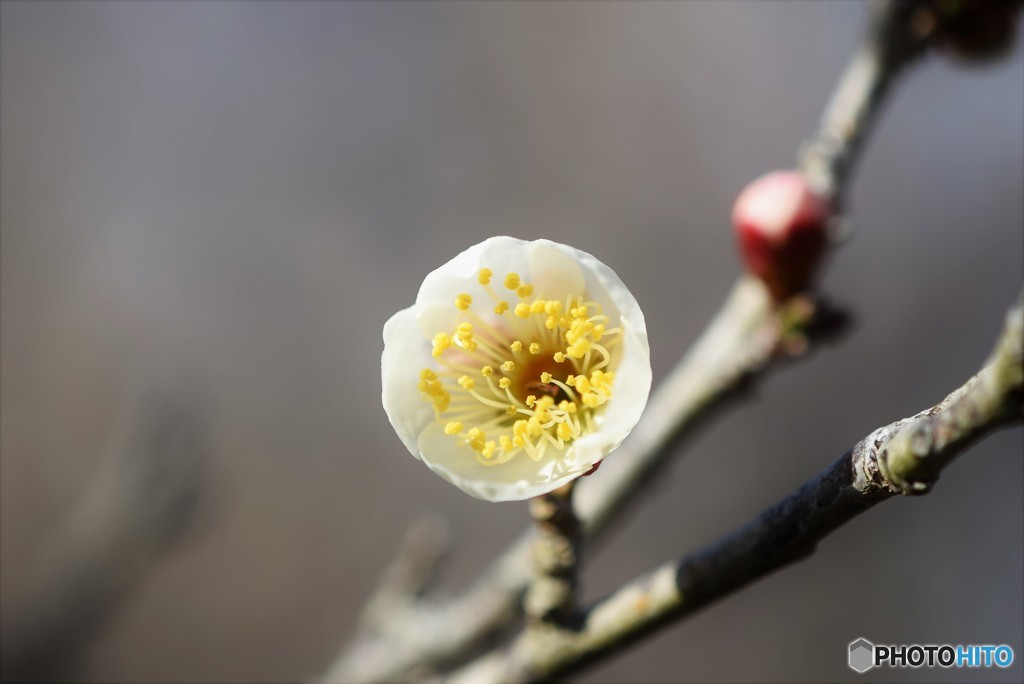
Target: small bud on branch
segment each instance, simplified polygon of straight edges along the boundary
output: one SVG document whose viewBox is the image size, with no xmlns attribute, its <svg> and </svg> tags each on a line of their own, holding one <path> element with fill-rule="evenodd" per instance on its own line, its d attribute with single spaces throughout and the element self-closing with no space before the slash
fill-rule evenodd
<svg viewBox="0 0 1024 684">
<path fill-rule="evenodd" d="M 733 208 L 732 219 L 742 260 L 747 270 L 763 281 L 776 302 L 783 302 L 809 286 L 825 251 L 828 225 L 835 214 L 832 203 L 812 189 L 806 177 L 798 171 L 775 171 L 755 180 L 740 193 Z"/>
</svg>

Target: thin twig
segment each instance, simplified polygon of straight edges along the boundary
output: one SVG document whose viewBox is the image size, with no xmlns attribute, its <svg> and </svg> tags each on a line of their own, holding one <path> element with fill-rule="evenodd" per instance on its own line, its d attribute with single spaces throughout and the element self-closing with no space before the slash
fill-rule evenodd
<svg viewBox="0 0 1024 684">
<path fill-rule="evenodd" d="M 843 524 L 883 500 L 904 493 L 925 493 L 943 468 L 968 447 L 997 428 L 1024 419 L 1024 293 L 1009 313 L 997 347 L 982 370 L 935 407 L 875 430 L 817 476 L 726 538 L 636 579 L 595 604 L 586 614 L 578 631 L 551 631 L 538 640 L 525 630 L 508 648 L 490 653 L 447 677 L 448 682 L 515 682 L 543 680 L 567 675 L 619 650 L 668 623 L 673 622 L 761 578 L 776 569 L 812 555 L 818 542 Z M 929 483 L 925 488 L 913 485 L 919 482 Z"/>
<path fill-rule="evenodd" d="M 922 3 L 890 0 L 872 5 L 873 15 L 864 40 L 849 62 L 822 116 L 817 133 L 802 145 L 799 156 L 799 166 L 816 190 L 841 204 L 845 189 L 849 187 L 851 173 L 891 87 L 902 70 L 924 54 L 929 44 L 929 35 L 918 30 L 914 18 Z"/>
</svg>

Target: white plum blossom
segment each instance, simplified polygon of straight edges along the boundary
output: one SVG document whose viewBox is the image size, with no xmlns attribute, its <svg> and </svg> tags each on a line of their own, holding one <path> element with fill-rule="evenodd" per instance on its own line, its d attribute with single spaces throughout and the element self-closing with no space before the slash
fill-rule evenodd
<svg viewBox="0 0 1024 684">
<path fill-rule="evenodd" d="M 509 237 L 495 237 L 473 246 L 425 277 L 414 305 L 395 314 L 385 325 L 382 361 L 383 404 L 391 423 L 409 451 L 440 476 L 474 497 L 491 501 L 521 500 L 547 493 L 588 472 L 621 443 L 637 423 L 646 405 L 651 383 L 650 353 L 643 313 L 632 294 L 610 268 L 588 253 L 547 240 L 525 241 Z"/>
</svg>

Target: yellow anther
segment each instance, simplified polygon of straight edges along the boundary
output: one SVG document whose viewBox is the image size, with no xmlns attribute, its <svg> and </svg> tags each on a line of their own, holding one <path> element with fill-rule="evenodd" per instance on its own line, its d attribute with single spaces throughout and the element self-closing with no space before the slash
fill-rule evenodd
<svg viewBox="0 0 1024 684">
<path fill-rule="evenodd" d="M 477 344 L 473 337 L 473 327 L 471 323 L 467 322 L 463 322 L 458 325 L 456 329 L 455 334 L 461 346 L 469 351 L 473 351 L 477 348 Z"/>
<path fill-rule="evenodd" d="M 595 341 L 600 341 L 604 334 L 606 329 L 604 325 L 598 324 L 594 326 L 592 331 L 592 335 Z"/>
<path fill-rule="evenodd" d="M 492 440 L 488 440 L 484 445 L 481 453 L 484 458 L 489 459 L 493 458 L 496 448 L 496 443 Z"/>
<path fill-rule="evenodd" d="M 484 365 L 481 370 L 481 374 L 485 377 L 489 377 L 494 373 L 494 369 L 488 365 Z"/>
<path fill-rule="evenodd" d="M 471 390 L 475 387 L 475 382 L 472 378 L 467 375 L 462 375 L 458 380 L 458 384 L 463 388 L 467 390 Z"/>
<path fill-rule="evenodd" d="M 569 403 L 567 407 L 567 413 L 572 414 L 578 413 L 577 412 L 578 408 L 577 404 L 573 403 Z"/>
<path fill-rule="evenodd" d="M 498 383 L 500 388 L 504 389 L 508 389 L 511 385 L 511 380 L 508 378 L 501 378 Z"/>
<path fill-rule="evenodd" d="M 517 290 L 521 283 L 520 277 L 518 273 L 512 272 L 507 274 L 504 280 L 504 286 L 510 290 Z"/>
<path fill-rule="evenodd" d="M 571 345 L 566 351 L 567 355 L 574 358 L 582 358 L 591 349 L 591 344 L 589 340 L 581 337 L 571 344 Z"/>
<path fill-rule="evenodd" d="M 523 349 L 523 343 L 518 340 L 514 340 L 510 346 L 510 350 L 514 352 L 521 352 Z"/>
<path fill-rule="evenodd" d="M 500 301 L 494 308 L 494 312 L 499 315 L 503 314 L 508 310 L 510 305 L 507 301 Z"/>
<path fill-rule="evenodd" d="M 583 319 L 587 318 L 589 311 L 588 306 L 578 306 L 574 311 L 573 315 L 579 319 Z"/>
<path fill-rule="evenodd" d="M 528 424 L 527 420 L 517 420 L 513 425 L 513 443 L 517 446 L 523 446 L 527 440 L 528 432 Z"/>
<path fill-rule="evenodd" d="M 445 424 L 444 431 L 446 435 L 454 435 L 462 432 L 464 425 L 460 422 L 452 421 Z"/>
<path fill-rule="evenodd" d="M 507 416 L 513 416 L 517 414 L 518 410 L 516 406 L 514 405 L 510 405 L 506 408 L 505 412 Z"/>
<path fill-rule="evenodd" d="M 478 273 L 478 282 L 483 285 L 488 285 L 490 282 L 493 275 L 493 271 L 488 268 L 482 268 Z"/>
<path fill-rule="evenodd" d="M 527 318 L 530 314 L 530 307 L 528 304 L 520 302 L 522 303 L 517 304 L 514 310 L 515 316 L 521 318 Z"/>
<path fill-rule="evenodd" d="M 536 300 L 530 304 L 531 313 L 536 314 L 544 313 L 544 300 Z"/>
<path fill-rule="evenodd" d="M 428 368 L 421 369 L 420 378 L 427 381 L 438 379 L 435 372 Z"/>
<path fill-rule="evenodd" d="M 555 362 L 560 363 L 564 362 L 566 358 L 565 354 L 561 351 L 554 353 L 553 358 Z"/>
<path fill-rule="evenodd" d="M 514 371 L 515 367 L 514 361 L 509 360 L 501 363 L 501 368 L 503 372 L 508 373 Z"/>
<path fill-rule="evenodd" d="M 590 386 L 591 384 L 588 378 L 584 375 L 579 375 L 575 380 L 575 385 L 576 389 L 580 392 L 586 392 L 590 390 Z"/>
<path fill-rule="evenodd" d="M 563 422 L 559 423 L 556 429 L 556 433 L 559 439 L 566 441 L 570 440 L 572 436 L 572 431 L 570 427 L 567 423 Z"/>
<path fill-rule="evenodd" d="M 558 320 L 554 315 L 549 315 L 545 321 L 545 326 L 547 329 L 554 330 L 558 325 Z"/>
<path fill-rule="evenodd" d="M 529 352 L 534 355 L 539 354 L 540 350 L 540 345 L 535 342 L 530 344 L 529 348 Z"/>
<path fill-rule="evenodd" d="M 533 292 L 534 289 L 532 285 L 528 284 L 521 284 L 516 290 L 517 295 L 524 298 L 530 296 Z"/>
<path fill-rule="evenodd" d="M 533 437 L 538 437 L 542 435 L 544 431 L 541 425 L 541 419 L 537 414 L 528 418 L 527 425 L 528 434 Z"/>
<path fill-rule="evenodd" d="M 548 372 L 542 372 L 540 378 L 542 383 L 550 383 L 552 380 L 552 374 Z"/>
<path fill-rule="evenodd" d="M 444 350 L 451 346 L 451 339 L 447 334 L 440 332 L 434 336 L 432 354 L 435 358 L 440 357 Z"/>
<path fill-rule="evenodd" d="M 599 395 L 593 392 L 586 392 L 580 397 L 585 405 L 591 408 L 595 408 L 600 405 L 601 401 Z"/>
<path fill-rule="evenodd" d="M 565 384 L 570 387 L 574 386 L 576 382 L 576 376 L 572 375 L 568 375 L 566 379 Z"/>
<path fill-rule="evenodd" d="M 533 408 L 536 402 L 536 396 L 534 395 L 528 395 L 525 402 L 528 407 Z"/>
<path fill-rule="evenodd" d="M 544 310 L 546 314 L 556 316 L 561 313 L 562 307 L 561 301 L 557 300 L 548 300 L 545 304 Z"/>
<path fill-rule="evenodd" d="M 505 435 L 501 435 L 499 438 L 499 442 L 501 450 L 505 453 L 511 451 L 514 447 L 513 441 L 509 436 Z"/>
<path fill-rule="evenodd" d="M 463 293 L 458 295 L 455 299 L 454 304 L 456 308 L 460 310 L 465 311 L 469 309 L 472 303 L 472 299 L 471 295 Z"/>
<path fill-rule="evenodd" d="M 467 434 L 467 442 L 474 451 L 482 451 L 485 445 L 485 433 L 479 428 L 471 428 Z"/>
</svg>

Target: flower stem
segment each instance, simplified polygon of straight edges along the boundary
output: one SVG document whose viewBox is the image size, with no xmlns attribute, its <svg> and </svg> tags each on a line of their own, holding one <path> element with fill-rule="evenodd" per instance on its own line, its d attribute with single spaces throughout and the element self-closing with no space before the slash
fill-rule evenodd
<svg viewBox="0 0 1024 684">
<path fill-rule="evenodd" d="M 530 500 L 530 514 L 536 522 L 539 533 L 533 545 L 534 575 L 524 599 L 524 611 L 531 625 L 547 624 L 559 627 L 570 627 L 576 612 L 577 567 L 579 562 L 582 537 L 582 526 L 574 510 L 572 497 L 575 481 L 553 491 Z"/>
</svg>

